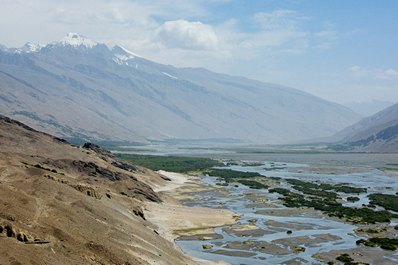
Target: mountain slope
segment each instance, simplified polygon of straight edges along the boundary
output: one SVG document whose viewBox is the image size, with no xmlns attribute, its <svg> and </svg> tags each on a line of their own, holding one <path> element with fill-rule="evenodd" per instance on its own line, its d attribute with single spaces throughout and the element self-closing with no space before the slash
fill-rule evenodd
<svg viewBox="0 0 398 265">
<path fill-rule="evenodd" d="M 357 123 L 346 128 L 334 136 L 344 143 L 345 148 L 363 151 L 386 152 L 398 152 L 398 103 L 397 103 L 379 112 L 372 116 L 363 119 Z"/>
<path fill-rule="evenodd" d="M 358 120 L 358 116 L 347 108 L 294 89 L 247 79 L 218 74 L 202 69 L 181 69 L 148 61 L 118 46 L 111 49 L 104 45 L 94 42 L 76 34 L 70 34 L 58 43 L 49 44 L 43 47 L 28 45 L 32 49 L 3 49 L 0 53 L 0 112 L 12 116 L 40 129 L 44 129 L 59 136 L 119 141 L 137 141 L 179 139 L 231 139 L 259 143 L 285 143 L 304 139 L 328 136 Z"/>
<path fill-rule="evenodd" d="M 161 225 L 154 224 L 159 215 L 162 221 L 173 229 L 172 223 L 179 223 L 178 229 L 196 229 L 204 226 L 215 227 L 227 222 L 219 220 L 230 220 L 234 223 L 233 214 L 211 209 L 204 209 L 211 214 L 204 220 L 204 210 L 181 206 L 176 202 L 159 202 L 172 200 L 167 195 L 153 191 L 169 184 L 179 187 L 177 183 L 145 168 L 139 167 L 113 157 L 111 153 L 92 144 L 87 144 L 82 148 L 71 145 L 60 139 L 34 130 L 14 120 L 0 115 L 0 265 L 23 264 L 47 264 L 58 265 L 81 264 L 122 264 L 126 265 L 157 264 L 171 265 L 180 264 L 214 264 L 209 262 L 203 263 L 186 256 L 165 233 Z M 147 211 L 154 207 L 163 213 Z"/>
</svg>

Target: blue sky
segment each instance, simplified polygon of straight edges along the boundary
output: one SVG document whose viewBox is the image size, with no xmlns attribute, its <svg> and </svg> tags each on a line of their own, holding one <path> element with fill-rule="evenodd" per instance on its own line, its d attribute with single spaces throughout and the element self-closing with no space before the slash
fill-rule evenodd
<svg viewBox="0 0 398 265">
<path fill-rule="evenodd" d="M 3 0 L 0 6 L 0 43 L 10 47 L 22 46 L 27 41 L 46 43 L 60 39 L 69 32 L 77 32 L 99 42 L 104 42 L 110 45 L 119 44 L 146 58 L 162 63 L 183 67 L 204 67 L 217 72 L 243 76 L 294 87 L 336 102 L 358 102 L 376 100 L 398 102 L 398 1 L 390 0 L 248 0 L 204 0 L 200 1 L 174 0 L 148 0 L 144 1 L 116 0 L 57 1 L 53 0 Z"/>
</svg>

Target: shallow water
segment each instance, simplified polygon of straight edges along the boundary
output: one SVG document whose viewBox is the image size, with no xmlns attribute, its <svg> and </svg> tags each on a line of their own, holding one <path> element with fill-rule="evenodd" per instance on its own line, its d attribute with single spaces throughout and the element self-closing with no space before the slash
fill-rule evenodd
<svg viewBox="0 0 398 265">
<path fill-rule="evenodd" d="M 243 214 L 237 225 L 232 226 L 232 228 L 247 224 L 253 224 L 266 233 L 239 235 L 227 227 L 220 227 L 215 229 L 216 234 L 222 235 L 222 239 L 205 240 L 181 240 L 176 242 L 186 253 L 201 258 L 212 260 L 223 260 L 235 264 L 281 264 L 293 260 L 301 261 L 297 264 L 322 264 L 311 256 L 315 254 L 335 250 L 343 250 L 357 247 L 355 243 L 360 237 L 355 235 L 356 226 L 311 210 L 294 211 L 287 216 L 281 216 L 277 212 L 290 211 L 278 199 L 279 195 L 275 193 L 271 194 L 266 190 L 251 189 L 240 184 L 235 186 L 231 185 L 221 189 L 198 192 L 194 201 L 188 201 L 182 202 L 187 205 L 216 208 L 224 208 Z M 325 183 L 347 183 L 351 186 L 368 188 L 368 193 L 378 192 L 395 194 L 398 190 L 398 180 L 384 175 L 382 171 L 366 166 L 359 173 L 357 169 L 353 174 L 347 167 L 347 173 L 341 172 L 317 173 L 312 171 L 309 165 L 295 161 L 295 163 L 287 163 L 285 159 L 283 162 L 265 162 L 260 166 L 228 166 L 232 170 L 257 172 L 268 177 L 294 178 L 306 181 L 313 181 Z M 344 205 L 355 207 L 368 203 L 367 194 L 359 194 L 360 201 L 354 203 L 344 202 Z M 213 177 L 204 177 L 203 181 L 206 185 L 215 186 L 219 181 Z M 267 199 L 267 203 L 256 203 L 251 200 L 255 195 L 263 196 Z M 388 257 L 398 264 L 398 253 L 391 252 Z M 306 251 L 295 253 L 291 250 L 295 247 L 304 247 Z M 201 247 L 205 244 L 213 245 L 211 249 L 205 250 Z M 271 252 L 270 248 L 280 250 L 284 253 Z M 256 248 L 257 244 L 261 245 L 268 244 L 263 248 Z M 326 239 L 322 240 L 325 234 L 332 235 Z M 245 245 L 249 240 L 252 247 Z M 344 198 L 350 195 L 338 194 Z M 289 229 L 292 234 L 286 234 Z M 235 246 L 244 246 L 239 249 Z M 240 253 L 232 253 L 237 250 Z M 277 225 L 266 225 L 276 223 Z M 211 252 L 218 252 L 218 255 Z"/>
</svg>

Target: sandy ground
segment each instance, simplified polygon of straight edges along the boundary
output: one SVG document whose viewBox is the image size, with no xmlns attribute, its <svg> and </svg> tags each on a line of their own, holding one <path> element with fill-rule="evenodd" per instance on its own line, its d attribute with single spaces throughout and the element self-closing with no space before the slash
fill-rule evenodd
<svg viewBox="0 0 398 265">
<path fill-rule="evenodd" d="M 191 182 L 192 182 L 192 180 L 196 178 L 191 176 L 173 172 L 169 172 L 161 170 L 159 170 L 158 173 L 170 179 L 171 181 L 166 182 L 166 185 L 159 185 L 153 189 L 155 192 L 159 192 L 172 191 L 185 185 Z"/>
<path fill-rule="evenodd" d="M 212 233 L 214 227 L 230 224 L 234 224 L 236 221 L 237 215 L 230 211 L 215 209 L 183 206 L 177 202 L 173 203 L 169 201 L 165 203 L 160 204 L 156 203 L 146 203 L 144 210 L 147 220 L 156 225 L 158 228 L 157 232 L 163 237 L 172 242 L 179 236 L 184 235 L 190 235 L 208 233 Z M 163 171 L 157 172 L 172 180 L 166 182 L 164 186 L 160 186 L 155 189 L 155 191 L 161 191 L 172 197 L 176 190 L 191 185 L 197 186 L 197 183 L 193 182 L 196 177 L 189 176 L 182 174 Z M 196 264 L 229 264 L 221 261 L 216 262 L 195 259 Z"/>
<path fill-rule="evenodd" d="M 383 170 L 383 173 L 390 177 L 398 178 L 398 170 Z"/>
</svg>

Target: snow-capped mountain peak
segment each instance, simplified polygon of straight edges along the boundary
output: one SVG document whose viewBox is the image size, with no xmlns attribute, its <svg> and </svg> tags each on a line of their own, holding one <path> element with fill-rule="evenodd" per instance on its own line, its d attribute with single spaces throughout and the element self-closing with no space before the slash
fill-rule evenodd
<svg viewBox="0 0 398 265">
<path fill-rule="evenodd" d="M 68 33 L 65 37 L 61 39 L 60 44 L 65 46 L 68 45 L 75 47 L 83 46 L 87 48 L 92 48 L 97 45 L 98 45 L 98 43 L 94 41 L 76 33 Z"/>
<path fill-rule="evenodd" d="M 43 45 L 33 43 L 29 42 L 27 42 L 20 50 L 24 52 L 29 53 L 38 52 L 42 47 L 43 49 Z"/>
</svg>

